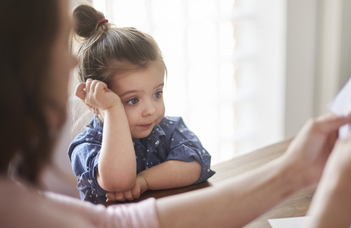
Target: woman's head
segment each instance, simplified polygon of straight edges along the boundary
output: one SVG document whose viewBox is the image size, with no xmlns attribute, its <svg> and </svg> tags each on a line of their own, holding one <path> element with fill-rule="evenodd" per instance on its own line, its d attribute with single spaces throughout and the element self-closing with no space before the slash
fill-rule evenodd
<svg viewBox="0 0 351 228">
<path fill-rule="evenodd" d="M 113 26 L 109 23 L 103 22 L 98 25 L 98 21 L 105 19 L 104 15 L 100 12 L 96 11 L 93 7 L 86 5 L 80 5 L 74 10 L 73 15 L 75 22 L 75 30 L 77 35 L 84 39 L 84 41 L 79 51 L 80 59 L 81 63 L 79 67 L 79 76 L 80 82 L 84 82 L 89 78 L 105 82 L 110 88 L 111 84 L 112 76 L 118 76 L 118 72 L 128 69 L 143 68 L 148 66 L 153 62 L 157 62 L 161 63 L 165 72 L 166 70 L 163 60 L 162 54 L 157 44 L 152 37 L 134 28 L 118 28 Z"/>
<path fill-rule="evenodd" d="M 64 31 L 70 28 L 68 20 L 68 1 L 49 1 L 43 0 L 23 1 L 1 0 L 0 5 L 0 29 L 3 35 L 0 36 L 0 73 L 2 81 L 0 85 L 0 102 L 2 109 L 0 113 L 0 121 L 1 131 L 0 142 L 2 149 L 0 156 L 0 167 L 2 175 L 7 172 L 11 160 L 17 158 L 16 172 L 20 177 L 37 185 L 41 170 L 47 164 L 51 157 L 51 149 L 55 139 L 52 134 L 64 124 L 66 109 L 68 76 L 69 70 L 58 72 L 54 69 L 72 68 L 74 59 L 63 50 L 59 53 L 60 57 L 56 53 L 63 45 L 58 48 L 60 42 L 68 42 L 68 31 L 63 35 Z M 57 66 L 58 62 L 67 61 L 66 65 Z M 64 59 L 70 57 L 68 61 Z"/>
</svg>

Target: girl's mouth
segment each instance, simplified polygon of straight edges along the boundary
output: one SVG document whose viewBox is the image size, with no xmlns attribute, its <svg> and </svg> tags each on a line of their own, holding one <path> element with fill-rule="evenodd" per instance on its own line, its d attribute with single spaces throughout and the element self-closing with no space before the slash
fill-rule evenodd
<svg viewBox="0 0 351 228">
<path fill-rule="evenodd" d="M 151 127 L 152 123 L 148 123 L 150 124 L 140 125 L 142 128 L 147 128 Z"/>
</svg>

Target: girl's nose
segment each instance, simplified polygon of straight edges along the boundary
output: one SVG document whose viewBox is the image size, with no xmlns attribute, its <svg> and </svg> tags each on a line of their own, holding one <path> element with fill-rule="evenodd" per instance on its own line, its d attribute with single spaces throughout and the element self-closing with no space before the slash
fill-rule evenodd
<svg viewBox="0 0 351 228">
<path fill-rule="evenodd" d="M 156 113 L 156 108 L 153 103 L 152 101 L 147 101 L 149 102 L 145 103 L 145 106 L 142 114 L 144 115 L 142 116 L 152 115 Z"/>
</svg>

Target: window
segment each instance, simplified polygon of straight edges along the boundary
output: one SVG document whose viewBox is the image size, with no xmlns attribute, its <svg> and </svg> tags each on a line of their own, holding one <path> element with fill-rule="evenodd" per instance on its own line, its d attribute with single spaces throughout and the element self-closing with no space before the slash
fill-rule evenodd
<svg viewBox="0 0 351 228">
<path fill-rule="evenodd" d="M 156 0 L 93 0 L 93 5 L 99 10 L 103 12 L 109 21 L 119 27 L 134 27 L 153 36 L 163 52 L 168 71 L 168 77 L 166 81 L 165 94 L 166 115 L 175 116 L 182 116 L 188 127 L 198 136 L 205 147 L 212 154 L 212 164 L 220 162 L 270 143 L 276 142 L 282 138 L 282 100 L 283 66 L 272 72 L 267 71 L 273 64 L 264 65 L 268 60 L 274 60 L 273 65 L 279 65 L 280 61 L 284 61 L 282 50 L 283 44 L 282 33 L 272 34 L 277 39 L 269 40 L 271 36 L 264 36 L 261 26 L 265 25 L 268 33 L 280 31 L 282 22 L 274 22 L 284 16 L 280 10 L 285 6 L 282 2 L 274 12 L 266 11 L 267 5 L 259 1 L 211 0 L 178 0 L 174 1 Z M 259 21 L 268 16 L 269 21 Z M 263 39 L 256 38 L 263 34 Z M 271 1 L 270 5 L 277 5 Z M 274 104 L 267 104 L 267 100 Z M 270 53 L 261 54 L 262 51 Z M 273 47 L 272 51 L 267 49 Z"/>
</svg>

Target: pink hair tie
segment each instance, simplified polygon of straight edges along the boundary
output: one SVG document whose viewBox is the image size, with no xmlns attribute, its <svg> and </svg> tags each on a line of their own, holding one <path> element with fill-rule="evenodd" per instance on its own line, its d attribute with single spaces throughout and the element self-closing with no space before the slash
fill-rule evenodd
<svg viewBox="0 0 351 228">
<path fill-rule="evenodd" d="M 100 25 L 102 23 L 107 23 L 109 21 L 106 19 L 101 19 L 103 20 L 99 20 L 97 23 L 97 25 Z"/>
</svg>

